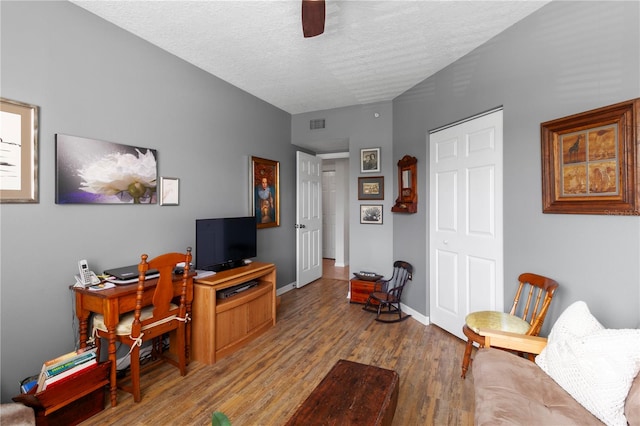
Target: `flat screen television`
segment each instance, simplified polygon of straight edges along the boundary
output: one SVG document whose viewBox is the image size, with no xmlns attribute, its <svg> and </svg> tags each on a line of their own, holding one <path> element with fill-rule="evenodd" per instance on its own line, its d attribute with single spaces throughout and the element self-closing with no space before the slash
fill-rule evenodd
<svg viewBox="0 0 640 426">
<path fill-rule="evenodd" d="M 244 260 L 256 257 L 257 253 L 256 217 L 235 217 L 229 218 L 196 219 L 196 248 L 195 257 L 196 269 L 202 270 L 219 271 L 244 265 Z"/>
</svg>

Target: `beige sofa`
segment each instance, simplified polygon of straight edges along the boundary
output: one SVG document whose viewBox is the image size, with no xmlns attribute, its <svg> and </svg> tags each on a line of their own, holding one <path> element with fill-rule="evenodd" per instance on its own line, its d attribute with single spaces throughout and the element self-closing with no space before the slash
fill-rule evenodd
<svg viewBox="0 0 640 426">
<path fill-rule="evenodd" d="M 523 336 L 484 330 L 480 333 L 485 336 L 485 348 L 479 349 L 473 361 L 472 371 L 475 391 L 475 425 L 603 425 L 601 421 L 579 403 L 535 363 L 506 351 L 491 347 L 509 348 L 537 354 L 545 347 L 546 339 L 539 337 Z M 640 425 L 640 374 L 634 379 L 625 402 L 624 413 L 630 426 Z"/>
<path fill-rule="evenodd" d="M 31 408 L 19 403 L 6 403 L 0 405 L 0 425 L 5 426 L 29 426 L 36 425 L 34 410 Z"/>
</svg>

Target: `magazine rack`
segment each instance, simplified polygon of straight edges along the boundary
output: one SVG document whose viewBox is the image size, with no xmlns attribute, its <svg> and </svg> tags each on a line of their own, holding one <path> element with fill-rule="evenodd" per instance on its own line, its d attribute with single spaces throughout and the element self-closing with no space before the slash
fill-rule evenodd
<svg viewBox="0 0 640 426">
<path fill-rule="evenodd" d="M 23 394 L 13 397 L 13 401 L 21 403 L 34 409 L 37 426 L 56 425 L 76 425 L 104 409 L 105 401 L 105 386 L 109 383 L 110 361 L 98 363 L 97 368 L 91 368 L 84 372 L 77 373 L 78 375 L 41 392 L 30 394 Z"/>
</svg>

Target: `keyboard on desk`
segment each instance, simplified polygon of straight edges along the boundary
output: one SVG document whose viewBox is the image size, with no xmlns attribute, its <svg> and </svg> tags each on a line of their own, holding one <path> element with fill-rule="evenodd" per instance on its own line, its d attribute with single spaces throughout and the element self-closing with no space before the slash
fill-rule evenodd
<svg viewBox="0 0 640 426">
<path fill-rule="evenodd" d="M 136 276 L 135 278 L 125 279 L 119 279 L 115 277 L 111 277 L 106 279 L 105 281 L 112 283 L 116 285 L 126 285 L 136 283 L 138 282 L 139 278 Z M 146 279 L 151 279 L 159 277 L 160 273 L 155 274 L 148 275 L 144 278 Z"/>
</svg>

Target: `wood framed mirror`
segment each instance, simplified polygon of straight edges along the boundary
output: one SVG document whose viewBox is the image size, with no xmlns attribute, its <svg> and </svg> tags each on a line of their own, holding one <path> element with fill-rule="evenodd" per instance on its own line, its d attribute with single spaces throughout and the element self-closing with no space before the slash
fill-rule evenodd
<svg viewBox="0 0 640 426">
<path fill-rule="evenodd" d="M 409 213 L 417 213 L 417 158 L 407 155 L 405 155 L 402 159 L 398 161 L 398 183 L 399 189 L 398 196 L 394 205 L 391 210 L 392 212 Z"/>
</svg>

